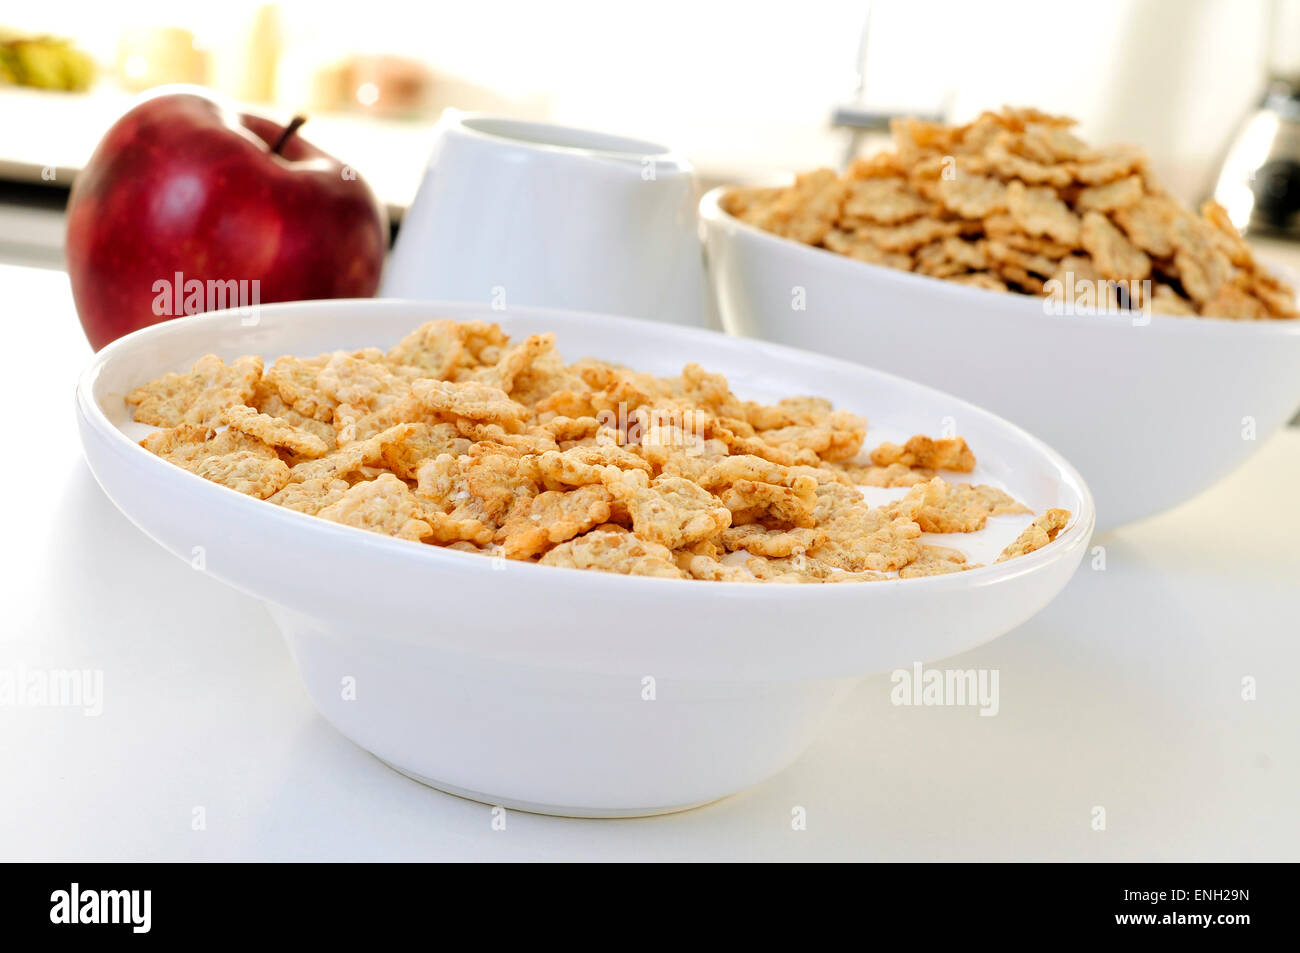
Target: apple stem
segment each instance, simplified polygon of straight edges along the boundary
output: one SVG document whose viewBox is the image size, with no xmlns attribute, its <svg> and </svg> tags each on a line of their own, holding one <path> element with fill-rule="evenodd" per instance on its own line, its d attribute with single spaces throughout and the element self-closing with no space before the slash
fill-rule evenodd
<svg viewBox="0 0 1300 953">
<path fill-rule="evenodd" d="M 295 115 L 284 129 L 271 151 L 276 154 L 280 154 L 283 148 L 288 141 L 307 120 L 307 117 L 302 115 Z"/>
</svg>

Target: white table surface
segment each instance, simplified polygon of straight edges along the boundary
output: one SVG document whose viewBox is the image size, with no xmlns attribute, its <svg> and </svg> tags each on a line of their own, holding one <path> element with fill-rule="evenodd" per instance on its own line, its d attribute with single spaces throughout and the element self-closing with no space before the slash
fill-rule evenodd
<svg viewBox="0 0 1300 953">
<path fill-rule="evenodd" d="M 400 776 L 337 734 L 312 709 L 278 633 L 262 606 L 169 556 L 125 520 L 101 493 L 80 456 L 71 404 L 74 378 L 91 353 L 76 322 L 66 275 L 0 265 L 8 345 L 0 381 L 4 556 L 0 571 L 0 669 L 102 669 L 104 700 L 99 718 L 58 707 L 0 706 L 0 859 L 81 860 L 281 859 L 1300 859 L 1300 431 L 1283 432 L 1216 489 L 1168 514 L 1097 539 L 1106 548 L 1103 572 L 1085 563 L 1064 594 L 1026 626 L 943 665 L 1000 671 L 1000 714 L 981 718 L 973 708 L 895 708 L 886 675 L 864 680 L 802 760 L 760 787 L 690 813 L 642 820 L 578 821 L 511 813 L 504 830 L 493 830 L 490 808 L 431 790 Z M 1091 829 L 1094 806 L 1106 808 L 1106 830 Z M 807 830 L 791 830 L 795 806 L 806 810 Z M 1246 675 L 1257 681 L 1257 700 L 1241 699 Z M 203 808 L 207 829 L 193 830 L 194 808 Z"/>
</svg>

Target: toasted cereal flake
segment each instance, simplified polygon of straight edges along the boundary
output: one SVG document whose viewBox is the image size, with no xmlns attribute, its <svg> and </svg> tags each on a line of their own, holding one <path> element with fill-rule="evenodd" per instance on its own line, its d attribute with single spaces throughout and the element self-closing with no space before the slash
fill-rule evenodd
<svg viewBox="0 0 1300 953">
<path fill-rule="evenodd" d="M 960 275 L 950 279 L 955 282 L 986 290 L 1005 292 L 1009 290 L 1007 284 L 998 277 L 987 272 L 976 272 L 966 275 Z"/>
<path fill-rule="evenodd" d="M 1225 207 L 1212 200 L 1203 203 L 1201 212 L 1211 238 L 1234 266 L 1250 271 L 1254 270 L 1255 265 L 1251 249 L 1232 222 Z"/>
<path fill-rule="evenodd" d="M 738 524 L 759 521 L 775 522 L 785 526 L 812 527 L 817 503 L 818 479 L 813 475 L 752 455 L 728 456 L 712 466 L 699 479 L 700 485 L 715 492 L 732 515 L 731 523 Z"/>
<path fill-rule="evenodd" d="M 707 439 L 721 441 L 732 455 L 752 455 L 786 466 L 801 465 L 814 465 L 819 461 L 815 452 L 805 449 L 790 449 L 774 446 L 758 435 L 748 423 L 743 420 L 727 418 L 707 418 L 693 419 L 692 424 Z"/>
<path fill-rule="evenodd" d="M 499 527 L 522 498 L 532 497 L 538 490 L 526 469 L 521 468 L 519 459 L 503 453 L 486 453 L 482 455 L 452 459 L 450 495 L 439 497 L 433 492 L 429 480 L 431 472 L 435 476 L 444 465 L 439 463 L 443 458 L 422 465 L 418 474 L 417 492 L 440 503 L 449 514 L 459 518 L 472 518 L 492 527 Z"/>
<path fill-rule="evenodd" d="M 937 183 L 936 192 L 940 202 L 949 210 L 965 218 L 982 219 L 1008 208 L 1008 190 L 1006 185 L 995 177 L 961 172 L 950 178 L 941 178 Z"/>
<path fill-rule="evenodd" d="M 1032 511 L 998 488 L 986 485 L 951 484 L 937 477 L 928 482 L 914 486 L 904 498 L 891 506 L 895 511 L 914 520 L 924 532 L 939 533 L 969 533 L 983 529 L 989 516 L 1028 513 Z"/>
<path fill-rule="evenodd" d="M 437 457 L 444 453 L 459 456 L 468 454 L 472 445 L 471 440 L 461 436 L 456 426 L 449 423 L 415 423 L 406 432 L 383 447 L 381 453 L 383 464 L 396 475 L 407 480 L 415 480 L 420 466 L 426 461 Z"/>
<path fill-rule="evenodd" d="M 1012 268 L 1024 273 L 1030 272 L 1043 276 L 1049 276 L 1055 273 L 1058 267 L 1058 261 L 1045 255 L 1035 254 L 1018 249 L 1005 242 L 998 240 L 991 240 L 983 243 L 988 258 L 995 266 L 1003 269 Z"/>
<path fill-rule="evenodd" d="M 409 392 L 411 382 L 380 361 L 363 359 L 344 352 L 334 353 L 316 377 L 317 387 L 336 403 L 372 410 L 377 410 L 392 403 Z"/>
<path fill-rule="evenodd" d="M 883 581 L 896 578 L 892 575 L 868 570 L 859 572 L 836 572 L 821 581 L 827 584 L 836 584 Z"/>
<path fill-rule="evenodd" d="M 512 399 L 532 409 L 543 400 L 560 391 L 581 385 L 581 379 L 567 365 L 558 351 L 552 348 L 536 357 L 532 362 L 517 373 L 510 391 Z"/>
<path fill-rule="evenodd" d="M 860 451 L 868 425 L 865 420 L 845 411 L 834 411 L 823 420 L 813 425 L 796 424 L 762 431 L 757 437 L 770 446 L 785 451 L 798 459 L 801 451 L 810 451 L 822 460 L 835 461 L 852 458 Z"/>
<path fill-rule="evenodd" d="M 771 557 L 753 556 L 745 561 L 745 567 L 754 577 L 764 582 L 787 583 L 821 583 L 829 580 L 833 573 L 833 567 L 809 556 L 801 554 L 787 557 Z"/>
<path fill-rule="evenodd" d="M 499 389 L 509 395 L 514 389 L 516 380 L 538 361 L 548 354 L 554 351 L 555 334 L 532 334 L 523 341 L 504 350 L 497 362 L 476 372 L 476 379 L 483 383 Z"/>
<path fill-rule="evenodd" d="M 218 433 L 206 427 L 184 425 L 177 428 L 157 431 L 140 442 L 141 446 L 171 463 L 198 475 L 246 494 L 263 499 L 273 494 L 289 481 L 289 469 L 277 456 L 273 448 L 259 440 L 237 431 L 228 430 Z"/>
<path fill-rule="evenodd" d="M 943 469 L 961 472 L 971 472 L 976 464 L 975 456 L 962 437 L 933 439 L 924 435 L 914 435 L 903 447 L 886 441 L 871 452 L 871 461 L 878 466 L 886 467 L 896 463 L 910 468 Z"/>
<path fill-rule="evenodd" d="M 741 480 L 757 481 L 787 487 L 792 486 L 797 473 L 793 468 L 779 464 L 755 455 L 736 455 L 727 457 L 711 466 L 699 480 L 700 485 L 708 489 L 717 489 Z"/>
<path fill-rule="evenodd" d="M 669 549 L 657 543 L 641 539 L 629 533 L 607 530 L 594 530 L 584 535 L 558 545 L 541 558 L 541 564 L 569 568 L 595 570 L 630 575 L 638 575 L 668 578 L 685 578 L 685 573 L 678 568 Z"/>
<path fill-rule="evenodd" d="M 1031 188 L 1018 181 L 1012 181 L 1007 188 L 1007 202 L 1011 218 L 1026 232 L 1033 235 L 1045 235 L 1056 241 L 1072 246 L 1078 243 L 1080 236 L 1080 221 L 1065 202 L 1058 198 L 1054 189 L 1046 187 Z"/>
<path fill-rule="evenodd" d="M 1040 255 L 1054 260 L 1058 260 L 1072 253 L 1076 250 L 1073 246 L 1058 242 L 1046 237 L 1030 235 L 1017 231 L 1009 231 L 996 236 L 999 241 L 1007 247 L 1035 255 Z"/>
<path fill-rule="evenodd" d="M 1072 288 L 1076 291 L 1086 285 L 1092 286 L 1094 296 L 1099 285 L 1105 281 L 1087 255 L 1070 255 L 1061 259 L 1056 270 L 1050 277 L 1061 284 L 1060 294 L 1065 294 L 1067 290 Z"/>
<path fill-rule="evenodd" d="M 1037 518 L 1010 544 L 1002 552 L 996 561 L 1000 562 L 1036 551 L 1051 542 L 1069 522 L 1070 511 L 1053 507 Z"/>
<path fill-rule="evenodd" d="M 219 433 L 210 427 L 190 425 L 182 426 L 155 431 L 140 441 L 140 446 L 178 466 L 188 469 L 205 457 L 247 450 L 259 452 L 268 459 L 276 456 L 273 448 L 257 439 L 235 431 L 226 430 Z"/>
<path fill-rule="evenodd" d="M 913 578 L 944 574 L 981 567 L 975 565 L 967 565 L 967 557 L 958 550 L 947 547 L 928 545 L 923 545 L 919 556 L 913 561 L 899 570 L 899 578 Z"/>
<path fill-rule="evenodd" d="M 881 466 L 853 462 L 830 464 L 836 472 L 844 473 L 854 485 L 885 488 L 908 487 L 928 481 L 934 477 L 934 471 L 926 468 L 916 468 L 897 463 Z"/>
<path fill-rule="evenodd" d="M 521 433 L 507 433 L 500 425 L 479 423 L 458 417 L 453 426 L 460 435 L 472 442 L 468 453 L 473 456 L 484 452 L 507 453 L 518 458 L 528 454 L 537 454 L 558 449 L 558 445 L 550 434 L 542 428 L 532 427 Z"/>
<path fill-rule="evenodd" d="M 518 458 L 506 453 L 487 452 L 479 455 L 456 458 L 447 453 L 421 465 L 417 473 L 417 494 L 458 519 L 475 519 L 493 528 L 499 527 L 522 498 L 532 497 L 538 491 L 531 475 Z"/>
<path fill-rule="evenodd" d="M 894 153 L 880 152 L 869 156 L 858 158 L 851 162 L 845 174 L 849 180 L 863 180 L 875 178 L 903 177 L 905 173 L 905 168 Z"/>
<path fill-rule="evenodd" d="M 911 270 L 912 260 L 908 254 L 896 251 L 887 251 L 864 233 L 834 229 L 826 234 L 823 244 L 827 249 L 857 260 L 902 270 Z"/>
<path fill-rule="evenodd" d="M 808 474 L 796 477 L 791 488 L 758 481 L 739 480 L 718 492 L 719 499 L 732 515 L 732 521 L 737 524 L 756 522 L 771 523 L 784 526 L 811 527 L 815 521 L 813 514 L 817 480 Z"/>
<path fill-rule="evenodd" d="M 416 428 L 415 424 L 404 423 L 395 425 L 380 433 L 366 439 L 357 441 L 317 459 L 296 464 L 291 470 L 291 482 L 304 482 L 317 478 L 345 478 L 359 471 L 364 467 L 373 467 L 383 462 L 383 451 L 385 447 L 408 436 Z"/>
<path fill-rule="evenodd" d="M 708 371 L 696 363 L 692 362 L 685 365 L 680 378 L 668 378 L 661 381 L 662 389 L 661 396 L 677 401 L 686 401 L 693 409 L 700 408 L 723 417 L 744 417 L 747 407 L 731 393 L 727 379 L 724 375 Z M 665 410 L 660 408 L 660 420 Z M 673 416 L 669 410 L 669 420 Z"/>
<path fill-rule="evenodd" d="M 1232 268 L 1231 262 L 1212 239 L 1212 227 L 1187 214 L 1176 219 L 1172 228 L 1172 241 L 1175 249 L 1174 261 L 1181 284 L 1188 296 L 1202 306 L 1216 295 L 1221 285 L 1230 279 Z"/>
<path fill-rule="evenodd" d="M 427 322 L 413 331 L 387 352 L 386 359 L 391 364 L 414 367 L 420 370 L 423 376 L 445 380 L 451 378 L 462 362 L 465 352 L 460 325 L 455 321 L 444 319 Z"/>
<path fill-rule="evenodd" d="M 934 241 L 959 234 L 961 227 L 959 223 L 928 217 L 922 217 L 901 225 L 891 226 L 868 225 L 859 227 L 854 234 L 858 239 L 864 239 L 885 252 L 908 253 Z"/>
<path fill-rule="evenodd" d="M 555 440 L 578 440 L 595 437 L 601 426 L 599 419 L 593 416 L 582 416 L 575 418 L 557 415 L 543 422 L 541 426 L 551 434 Z"/>
<path fill-rule="evenodd" d="M 1158 258 L 1167 258 L 1173 254 L 1172 225 L 1175 219 L 1187 213 L 1173 200 L 1164 195 L 1145 195 L 1137 201 L 1114 211 L 1113 219 L 1137 247 Z"/>
<path fill-rule="evenodd" d="M 227 407 L 245 403 L 252 398 L 263 369 L 261 357 L 243 356 L 227 366 L 219 357 L 209 354 L 199 359 L 189 372 L 181 374 L 169 373 L 134 390 L 126 396 L 126 402 L 135 407 L 133 419 L 141 423 L 165 427 L 175 427 L 181 425 L 214 426 L 220 423 L 221 412 Z"/>
<path fill-rule="evenodd" d="M 674 427 L 662 427 L 646 433 L 636 450 L 639 456 L 658 470 L 662 475 L 679 476 L 697 482 L 712 465 L 729 454 L 729 449 L 722 441 L 715 439 L 702 439 Z"/>
<path fill-rule="evenodd" d="M 1146 157 L 1143 151 L 1134 147 L 1121 145 L 1098 150 L 1090 156 L 1090 160 L 1073 165 L 1074 178 L 1079 182 L 1091 185 L 1108 183 L 1144 169 L 1146 164 Z"/>
<path fill-rule="evenodd" d="M 1150 300 L 1151 309 L 1154 313 L 1181 316 L 1192 316 L 1198 313 L 1195 304 L 1189 301 L 1168 285 L 1161 284 L 1156 286 Z"/>
<path fill-rule="evenodd" d="M 743 567 L 725 564 L 710 556 L 686 553 L 685 555 L 679 554 L 678 564 L 692 579 L 720 582 L 732 582 L 755 583 L 759 581 L 753 574 Z"/>
<path fill-rule="evenodd" d="M 743 187 L 734 189 L 722 196 L 720 204 L 728 214 L 747 221 L 757 220 L 766 208 L 772 205 L 784 193 L 785 189 L 774 187 Z"/>
<path fill-rule="evenodd" d="M 267 499 L 287 484 L 289 479 L 289 467 L 277 458 L 269 459 L 263 455 L 248 449 L 231 453 L 206 457 L 198 461 L 193 470 L 198 476 L 258 499 Z"/>
<path fill-rule="evenodd" d="M 420 517 L 431 526 L 431 532 L 422 541 L 439 545 L 471 545 L 476 549 L 481 546 L 486 546 L 492 542 L 495 530 L 474 518 L 458 518 L 436 509 L 425 506 L 421 506 Z"/>
<path fill-rule="evenodd" d="M 835 484 L 824 484 L 818 487 L 819 502 L 816 517 L 817 528 L 826 531 L 826 539 L 810 550 L 809 555 L 836 568 L 852 572 L 871 571 L 886 572 L 898 569 L 915 559 L 919 552 L 919 545 L 915 541 L 922 531 L 912 519 L 897 515 L 883 508 L 869 508 L 856 489 Z"/>
<path fill-rule="evenodd" d="M 830 228 L 830 223 L 839 217 L 847 188 L 832 170 L 820 169 L 797 177 L 794 186 L 770 204 L 762 207 L 751 221 L 760 227 L 785 237 L 810 244 L 818 244 Z"/>
<path fill-rule="evenodd" d="M 334 408 L 333 419 L 337 445 L 341 447 L 369 438 L 400 423 L 428 422 L 434 415 L 425 409 L 421 403 L 409 394 L 382 403 L 377 409 L 351 404 L 339 404 Z"/>
<path fill-rule="evenodd" d="M 508 430 L 518 431 L 527 412 L 522 406 L 512 401 L 508 395 L 499 388 L 478 382 L 457 383 L 423 379 L 415 382 L 412 388 L 413 396 L 429 409 L 439 413 L 475 421 L 495 423 Z"/>
<path fill-rule="evenodd" d="M 908 191 L 904 180 L 895 178 L 871 178 L 863 180 L 853 180 L 848 183 L 847 195 L 842 208 L 843 215 L 882 225 L 894 225 L 920 217 L 930 211 L 930 203 Z"/>
<path fill-rule="evenodd" d="M 491 546 L 483 547 L 471 542 L 463 540 L 457 540 L 452 542 L 441 544 L 443 548 L 478 555 L 495 555 L 495 549 Z M 427 542 L 434 542 L 433 537 L 424 541 Z"/>
<path fill-rule="evenodd" d="M 475 320 L 461 322 L 450 322 L 460 346 L 453 349 L 454 357 L 447 375 L 459 379 L 478 368 L 496 363 L 509 340 L 498 324 Z M 406 338 L 390 351 L 386 358 L 391 363 L 413 366 L 420 370 L 420 376 L 441 376 L 434 373 L 442 364 L 447 343 L 441 321 L 435 321 Z"/>
<path fill-rule="evenodd" d="M 282 447 L 300 457 L 310 459 L 324 456 L 330 449 L 323 439 L 308 431 L 294 426 L 284 419 L 261 413 L 249 406 L 241 404 L 225 408 L 221 415 L 221 421 L 233 429 L 255 437 L 272 446 Z"/>
<path fill-rule="evenodd" d="M 392 474 L 384 473 L 376 479 L 355 484 L 341 498 L 318 511 L 317 516 L 324 519 L 388 536 L 417 541 L 431 534 L 433 528 L 422 519 L 420 506 L 405 483 Z"/>
<path fill-rule="evenodd" d="M 1098 212 L 1087 212 L 1084 217 L 1080 238 L 1081 245 L 1089 254 L 1097 269 L 1103 277 L 1114 280 L 1138 280 L 1148 278 L 1151 270 L 1151 262 L 1147 255 L 1130 242 L 1120 230 L 1104 215 Z"/>
<path fill-rule="evenodd" d="M 268 502 L 293 510 L 314 516 L 318 514 L 319 510 L 341 499 L 350 487 L 346 480 L 321 477 L 298 483 L 290 483 L 268 498 Z"/>
<path fill-rule="evenodd" d="M 468 463 L 468 459 L 451 453 L 443 453 L 432 459 L 424 461 L 418 468 L 416 493 L 420 498 L 449 512 L 469 496 L 463 472 Z"/>
<path fill-rule="evenodd" d="M 980 271 L 987 268 L 989 264 L 985 241 L 968 241 L 958 237 L 949 237 L 918 250 L 916 257 L 916 271 L 935 277 L 949 277 L 963 274 L 968 271 Z"/>
<path fill-rule="evenodd" d="M 833 407 L 830 401 L 815 397 L 801 396 L 782 399 L 773 405 L 747 403 L 744 408 L 744 416 L 748 423 L 758 431 L 772 430 L 794 425 L 813 426 L 823 421 L 831 414 Z"/>
<path fill-rule="evenodd" d="M 1092 211 L 1112 213 L 1120 209 L 1131 207 L 1144 197 L 1144 186 L 1142 178 L 1136 174 L 1104 184 L 1081 189 L 1074 203 L 1076 209 L 1081 212 Z"/>
<path fill-rule="evenodd" d="M 782 557 L 806 553 L 811 548 L 825 540 L 825 533 L 816 529 L 805 528 L 785 529 L 770 529 L 758 524 L 747 524 L 743 526 L 732 526 L 722 531 L 721 538 L 724 546 L 728 551 L 745 550 L 754 556 Z"/>
<path fill-rule="evenodd" d="M 934 158 L 954 153 L 959 136 L 959 130 L 941 123 L 931 122 L 911 117 L 902 117 L 891 121 L 891 130 L 903 166 L 911 166 L 928 158 Z"/>
<path fill-rule="evenodd" d="M 293 410 L 307 417 L 326 422 L 331 422 L 337 402 L 319 387 L 318 380 L 321 371 L 331 359 L 331 355 L 326 354 L 313 358 L 305 359 L 292 356 L 279 357 L 266 371 L 265 382 L 276 388 L 280 396 Z"/>
<path fill-rule="evenodd" d="M 1230 317 L 1241 319 L 1264 319 L 1270 316 L 1268 308 L 1257 298 L 1235 283 L 1226 283 L 1219 286 L 1214 296 L 1202 304 L 1200 314 L 1207 316 Z"/>
<path fill-rule="evenodd" d="M 277 390 L 267 383 L 264 377 L 258 384 L 258 388 L 249 406 L 260 413 L 277 419 L 299 430 L 304 431 L 317 437 L 325 444 L 328 453 L 337 448 L 337 434 L 332 424 L 301 414 L 284 401 Z"/>
<path fill-rule="evenodd" d="M 1074 177 L 1069 167 L 1036 162 L 1016 154 L 1012 150 L 1015 140 L 1003 132 L 985 149 L 984 158 L 990 168 L 1006 179 L 1019 180 L 1026 183 L 1050 185 L 1057 188 L 1064 188 L 1072 182 Z"/>
<path fill-rule="evenodd" d="M 1069 130 L 1067 125 L 1062 125 L 1058 117 L 1051 117 L 1051 121 L 1026 123 L 1021 141 L 1022 149 L 1042 158 L 1046 162 L 1067 162 L 1081 159 L 1087 156 L 1089 150 L 1085 144 Z"/>
<path fill-rule="evenodd" d="M 1250 273 L 1253 280 L 1251 292 L 1268 306 L 1271 317 L 1289 319 L 1300 316 L 1300 312 L 1297 308 L 1294 291 L 1291 287 L 1266 269 L 1258 268 Z"/>
<path fill-rule="evenodd" d="M 505 557 L 513 559 L 527 559 L 545 551 L 552 545 L 563 542 L 605 523 L 609 519 L 613 497 L 603 486 L 588 485 L 569 491 L 546 491 L 517 503 L 502 527 L 501 534 Z"/>
<path fill-rule="evenodd" d="M 541 480 L 548 489 L 555 489 L 601 483 L 611 479 L 618 479 L 620 471 L 639 470 L 648 475 L 653 472 L 652 466 L 645 460 L 633 453 L 612 444 L 576 447 L 563 451 L 547 451 L 536 460 L 536 468 Z"/>
<path fill-rule="evenodd" d="M 622 471 L 620 479 L 610 481 L 606 484 L 616 501 L 625 506 L 630 516 L 634 534 L 674 550 L 717 535 L 731 523 L 731 513 L 715 496 L 695 483 L 679 477 L 661 476 L 650 482 L 642 471 Z"/>
<path fill-rule="evenodd" d="M 386 359 L 390 364 L 418 368 L 423 376 L 443 380 L 451 379 L 457 370 L 464 365 L 473 362 L 464 345 L 462 327 L 456 322 L 444 319 L 429 322 L 419 327 L 387 352 Z"/>
</svg>

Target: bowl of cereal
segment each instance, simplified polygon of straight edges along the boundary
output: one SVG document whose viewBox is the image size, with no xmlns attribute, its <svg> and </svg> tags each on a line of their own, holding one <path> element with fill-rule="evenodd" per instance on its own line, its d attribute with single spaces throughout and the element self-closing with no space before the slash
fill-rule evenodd
<svg viewBox="0 0 1300 953">
<path fill-rule="evenodd" d="M 855 163 L 843 174 L 821 169 L 781 188 L 713 190 L 700 203 L 722 323 L 731 332 L 850 359 L 953 392 L 1014 421 L 1063 452 L 1082 472 L 1096 497 L 1099 527 L 1114 527 L 1163 511 L 1206 489 L 1240 464 L 1300 407 L 1300 325 L 1290 287 L 1256 259 L 1217 205 L 1196 216 L 1158 188 L 1140 151 L 1128 148 L 1090 149 L 1071 133 L 1068 121 L 1029 111 L 1007 110 L 959 127 L 908 121 L 895 127 L 896 149 Z"/>
<path fill-rule="evenodd" d="M 1031 617 L 1065 585 L 1086 550 L 1094 519 L 1088 489 L 1063 457 L 1013 425 L 951 396 L 851 363 L 713 332 L 577 312 L 381 300 L 266 305 L 252 325 L 244 312 L 216 312 L 141 329 L 100 352 L 78 382 L 77 407 L 85 457 L 108 497 L 146 534 L 187 562 L 203 547 L 203 571 L 268 603 L 318 711 L 343 734 L 401 772 L 442 790 L 521 809 L 580 816 L 648 815 L 706 803 L 772 776 L 804 751 L 833 702 L 863 676 L 949 656 L 992 639 Z"/>
</svg>

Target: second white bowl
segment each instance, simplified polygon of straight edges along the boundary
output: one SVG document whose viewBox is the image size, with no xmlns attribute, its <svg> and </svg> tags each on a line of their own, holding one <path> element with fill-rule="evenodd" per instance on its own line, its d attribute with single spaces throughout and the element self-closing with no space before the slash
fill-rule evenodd
<svg viewBox="0 0 1300 953">
<path fill-rule="evenodd" d="M 701 201 L 712 278 L 724 327 L 733 334 L 759 338 L 853 360 L 949 391 L 1014 421 L 1061 451 L 1082 473 L 1095 497 L 1099 529 L 1117 526 L 1161 512 L 1208 488 L 1239 465 L 1300 407 L 1300 320 L 1247 321 L 1150 315 L 1148 324 L 1123 315 L 1045 313 L 1044 300 L 973 288 L 855 260 L 770 234 L 733 218 L 718 206 L 719 188 Z"/>
</svg>

